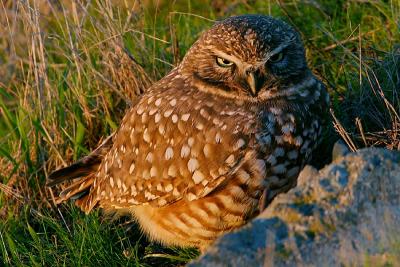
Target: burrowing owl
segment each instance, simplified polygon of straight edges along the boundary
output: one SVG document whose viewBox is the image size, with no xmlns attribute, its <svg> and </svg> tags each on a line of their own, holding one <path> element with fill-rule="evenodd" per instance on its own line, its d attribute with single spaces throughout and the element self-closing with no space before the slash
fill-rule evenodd
<svg viewBox="0 0 400 267">
<path fill-rule="evenodd" d="M 60 194 L 59 201 L 75 199 L 78 206 L 88 214 L 96 205 L 109 210 L 119 210 L 131 213 L 151 239 L 170 245 L 206 247 L 221 234 L 243 225 L 259 212 L 260 203 L 270 200 L 278 193 L 286 191 L 295 185 L 299 171 L 309 160 L 321 134 L 321 120 L 328 107 L 328 95 L 322 83 L 311 72 L 306 64 L 304 48 L 297 32 L 284 22 L 267 16 L 255 15 L 243 15 L 229 18 L 217 23 L 197 40 L 184 57 L 182 62 L 166 76 L 149 88 L 127 112 L 118 131 L 89 155 L 71 166 L 54 172 L 50 177 L 49 186 L 68 179 L 80 178 Z"/>
</svg>

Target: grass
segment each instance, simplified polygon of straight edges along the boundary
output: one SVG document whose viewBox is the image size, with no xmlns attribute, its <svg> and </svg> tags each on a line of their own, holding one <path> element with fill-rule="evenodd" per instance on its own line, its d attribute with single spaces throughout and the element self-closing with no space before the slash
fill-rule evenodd
<svg viewBox="0 0 400 267">
<path fill-rule="evenodd" d="M 124 223 L 122 218 L 112 223 L 103 221 L 98 211 L 85 217 L 81 212 L 71 205 L 67 205 L 57 216 L 50 211 L 39 212 L 29 207 L 24 209 L 17 218 L 10 218 L 4 223 L 0 238 L 2 245 L 0 249 L 2 257 L 4 263 L 14 266 L 104 266 L 107 262 L 107 266 L 150 266 L 155 265 L 172 266 L 186 262 L 197 255 L 195 249 L 165 249 L 155 244 L 149 244 L 142 235 L 139 230 Z"/>
<path fill-rule="evenodd" d="M 179 265 L 197 256 L 196 251 L 161 247 L 146 240 L 134 226 L 127 232 L 124 219 L 110 222 L 99 212 L 86 216 L 71 205 L 53 206 L 53 196 L 57 193 L 43 186 L 46 176 L 53 170 L 77 159 L 95 147 L 100 140 L 117 128 L 124 111 L 141 92 L 179 63 L 186 51 L 203 30 L 211 26 L 215 20 L 235 14 L 258 13 L 280 17 L 296 27 L 304 39 L 309 63 L 313 71 L 327 84 L 332 100 L 332 111 L 336 118 L 334 125 L 337 131 L 353 150 L 366 146 L 383 146 L 393 149 L 399 149 L 399 128 L 400 52 L 396 46 L 400 39 L 400 0 L 374 1 L 349 0 L 273 1 L 236 0 L 174 1 L 156 0 L 152 1 L 114 0 L 88 1 L 5 0 L 0 3 L 0 256 L 6 266 L 47 265 L 55 266 L 64 265 L 90 266 L 97 265 Z M 327 130 L 321 156 L 316 164 L 329 162 L 330 146 L 338 136 L 334 131 Z"/>
</svg>

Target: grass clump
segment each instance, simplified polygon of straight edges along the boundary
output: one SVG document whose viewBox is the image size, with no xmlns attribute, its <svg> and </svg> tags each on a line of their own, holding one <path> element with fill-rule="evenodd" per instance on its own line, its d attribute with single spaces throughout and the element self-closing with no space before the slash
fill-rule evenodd
<svg viewBox="0 0 400 267">
<path fill-rule="evenodd" d="M 391 52 L 385 53 L 382 59 L 372 58 L 367 58 L 363 59 L 366 65 L 365 71 L 363 75 L 359 80 L 359 88 L 355 89 L 351 87 L 345 92 L 341 106 L 343 111 L 346 116 L 341 115 L 341 120 L 346 129 L 339 132 L 344 138 L 350 147 L 354 150 L 359 147 L 378 146 L 383 146 L 389 149 L 400 150 L 400 141 L 399 136 L 400 124 L 400 48 L 394 48 Z M 340 122 L 336 122 L 338 127 Z"/>
<path fill-rule="evenodd" d="M 4 264 L 12 266 L 102 266 L 150 266 L 158 265 L 171 266 L 184 263 L 197 255 L 197 251 L 193 249 L 179 249 L 173 248 L 167 249 L 155 244 L 150 244 L 142 235 L 138 229 L 127 224 L 125 218 L 114 221 L 104 220 L 98 211 L 86 215 L 72 205 L 67 205 L 56 213 L 49 210 L 43 210 L 43 213 L 27 206 L 19 213 L 17 217 L 11 216 L 0 223 L 0 254 Z"/>
<path fill-rule="evenodd" d="M 398 0 L 380 1 L 333 0 L 321 1 L 264 1 L 246 0 L 236 1 L 216 0 L 194 1 L 151 1 L 117 0 L 87 1 L 5 0 L 0 2 L 0 116 L 0 256 L 5 265 L 81 265 L 88 266 L 110 264 L 127 265 L 181 264 L 198 255 L 191 250 L 163 249 L 141 237 L 135 226 L 126 232 L 120 221 L 108 223 L 99 212 L 86 216 L 70 205 L 54 208 L 53 201 L 54 192 L 44 187 L 44 181 L 50 172 L 75 160 L 89 152 L 105 137 L 117 128 L 124 111 L 141 92 L 179 63 L 185 53 L 203 29 L 210 27 L 215 20 L 232 15 L 258 13 L 280 17 L 297 28 L 303 37 L 311 70 L 328 85 L 332 100 L 332 110 L 336 116 L 335 126 L 352 149 L 374 145 L 398 149 L 399 79 L 399 51 L 394 48 L 400 37 L 399 28 L 400 4 Z M 332 131 L 325 133 L 325 144 L 331 144 L 337 137 Z M 325 155 L 330 155 L 330 145 L 323 145 L 321 162 L 329 160 Z"/>
</svg>

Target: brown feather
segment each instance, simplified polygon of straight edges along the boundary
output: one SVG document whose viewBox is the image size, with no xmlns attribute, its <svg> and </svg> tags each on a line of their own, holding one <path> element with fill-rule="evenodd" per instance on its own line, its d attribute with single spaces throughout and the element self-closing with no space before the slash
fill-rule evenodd
<svg viewBox="0 0 400 267">
<path fill-rule="evenodd" d="M 95 176 L 91 175 L 80 179 L 76 181 L 65 189 L 59 194 L 59 198 L 56 201 L 57 204 L 69 199 L 78 199 L 82 197 L 88 193 L 94 181 L 94 177 Z"/>
</svg>

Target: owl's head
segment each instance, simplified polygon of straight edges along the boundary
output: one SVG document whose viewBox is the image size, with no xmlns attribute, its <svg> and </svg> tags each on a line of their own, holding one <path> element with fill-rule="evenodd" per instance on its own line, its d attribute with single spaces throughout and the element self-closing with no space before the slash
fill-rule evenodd
<svg viewBox="0 0 400 267">
<path fill-rule="evenodd" d="M 179 69 L 186 75 L 191 75 L 200 87 L 210 88 L 217 93 L 230 97 L 257 100 L 271 98 L 292 85 L 301 82 L 309 71 L 306 62 L 304 48 L 298 33 L 291 27 L 283 21 L 268 16 L 258 15 L 242 15 L 228 18 L 215 24 L 212 28 L 205 32 L 201 36 L 190 49 L 184 58 Z"/>
</svg>

